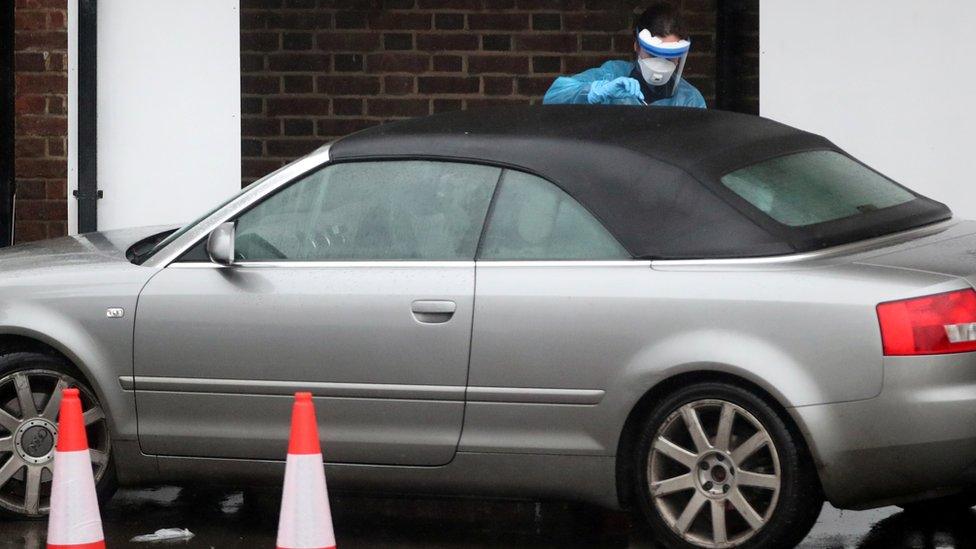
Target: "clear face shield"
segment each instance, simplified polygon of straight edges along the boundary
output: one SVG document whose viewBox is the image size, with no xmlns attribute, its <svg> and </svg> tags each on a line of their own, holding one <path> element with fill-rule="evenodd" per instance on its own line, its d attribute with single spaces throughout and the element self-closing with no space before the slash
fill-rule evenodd
<svg viewBox="0 0 976 549">
<path fill-rule="evenodd" d="M 661 37 L 652 36 L 649 30 L 643 29 L 637 34 L 637 41 L 641 52 L 638 56 L 637 64 L 644 83 L 650 87 L 652 94 L 656 99 L 669 98 L 673 96 L 680 81 L 690 47 L 690 41 L 684 39 L 674 42 L 664 42 Z M 648 97 L 648 103 L 652 98 Z"/>
</svg>

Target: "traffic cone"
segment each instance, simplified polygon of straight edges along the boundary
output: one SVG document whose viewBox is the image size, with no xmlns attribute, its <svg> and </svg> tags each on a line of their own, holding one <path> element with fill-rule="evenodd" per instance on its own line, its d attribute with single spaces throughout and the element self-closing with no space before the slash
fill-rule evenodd
<svg viewBox="0 0 976 549">
<path fill-rule="evenodd" d="M 47 549 L 104 549 L 105 545 L 87 439 L 78 388 L 68 388 L 63 390 L 58 423 L 58 436 L 54 458 L 53 477 L 50 499 L 50 512 L 47 539 Z"/>
<path fill-rule="evenodd" d="M 311 392 L 297 392 L 294 401 L 277 541 L 277 549 L 332 549 L 336 547 L 325 477 L 323 461 Z"/>
</svg>

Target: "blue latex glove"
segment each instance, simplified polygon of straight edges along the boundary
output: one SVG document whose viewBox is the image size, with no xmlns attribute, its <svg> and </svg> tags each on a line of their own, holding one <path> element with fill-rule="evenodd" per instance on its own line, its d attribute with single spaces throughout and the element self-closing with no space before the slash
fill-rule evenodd
<svg viewBox="0 0 976 549">
<path fill-rule="evenodd" d="M 611 101 L 632 98 L 637 99 L 642 102 L 645 100 L 638 81 L 629 77 L 619 77 L 612 80 L 598 80 L 591 83 L 587 98 L 588 102 L 592 104 L 599 104 L 606 103 Z"/>
</svg>

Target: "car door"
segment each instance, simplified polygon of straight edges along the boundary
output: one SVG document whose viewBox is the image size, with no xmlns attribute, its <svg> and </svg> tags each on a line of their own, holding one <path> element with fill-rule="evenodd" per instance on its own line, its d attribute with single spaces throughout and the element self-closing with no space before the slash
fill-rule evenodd
<svg viewBox="0 0 976 549">
<path fill-rule="evenodd" d="M 206 261 L 200 245 L 158 273 L 141 292 L 136 317 L 133 381 L 138 411 L 140 445 L 146 454 L 282 460 L 286 448 L 292 395 L 296 390 L 313 392 L 327 462 L 420 465 L 447 464 L 453 457 L 461 431 L 473 309 L 475 251 L 500 169 L 485 166 L 433 161 L 376 161 L 333 164 L 298 179 L 234 218 L 236 261 L 228 268 Z"/>
<path fill-rule="evenodd" d="M 637 319 L 644 303 L 631 298 L 644 287 L 651 272 L 647 261 L 636 261 L 586 209 L 550 181 L 522 172 L 506 169 L 499 184 L 478 256 L 474 325 L 468 395 L 461 450 L 573 455 L 588 454 L 613 455 L 617 431 L 599 422 L 600 406 L 610 388 L 610 378 L 647 337 L 634 337 L 634 331 L 644 331 Z"/>
</svg>

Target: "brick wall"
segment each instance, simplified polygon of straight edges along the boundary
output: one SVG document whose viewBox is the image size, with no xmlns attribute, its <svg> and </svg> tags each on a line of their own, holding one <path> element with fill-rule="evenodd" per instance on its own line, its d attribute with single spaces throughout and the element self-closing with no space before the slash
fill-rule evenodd
<svg viewBox="0 0 976 549">
<path fill-rule="evenodd" d="M 15 166 L 17 186 L 15 236 L 17 243 L 66 234 L 67 217 L 66 188 L 67 164 L 66 140 L 67 130 L 66 100 L 67 92 L 67 25 L 66 0 L 15 0 Z"/>
<path fill-rule="evenodd" d="M 556 75 L 581 71 L 613 58 L 628 59 L 632 57 L 634 11 L 647 3 L 639 0 L 242 0 L 241 27 L 243 180 L 247 183 L 331 139 L 387 120 L 493 105 L 538 102 Z M 685 74 L 702 92 L 711 106 L 715 99 L 715 0 L 674 0 L 681 3 L 694 45 Z"/>
</svg>

